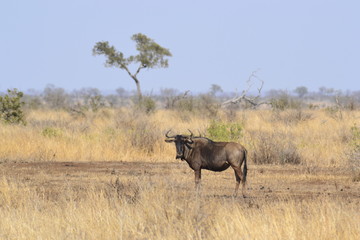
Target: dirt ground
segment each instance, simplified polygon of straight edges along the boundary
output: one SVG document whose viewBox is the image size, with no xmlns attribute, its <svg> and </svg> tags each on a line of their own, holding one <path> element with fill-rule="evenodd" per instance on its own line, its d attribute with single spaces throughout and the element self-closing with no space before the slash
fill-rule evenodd
<svg viewBox="0 0 360 240">
<path fill-rule="evenodd" d="M 143 181 L 150 181 L 155 185 L 161 182 L 169 182 L 180 191 L 194 191 L 194 173 L 185 162 L 175 161 L 170 163 L 126 162 L 36 162 L 0 163 L 0 172 L 2 176 L 47 190 L 58 194 L 66 187 L 85 189 L 90 186 L 108 186 L 112 184 L 118 179 L 123 182 L 127 182 L 126 187 L 136 183 L 140 188 Z M 324 168 L 296 166 L 249 165 L 248 180 L 246 188 L 246 198 L 238 197 L 240 201 L 248 201 L 259 199 L 270 201 L 286 199 L 308 199 L 325 196 L 329 198 L 340 198 L 345 200 L 360 201 L 360 183 L 352 181 L 351 177 L 347 171 L 343 171 L 336 168 Z M 232 198 L 235 182 L 234 171 L 230 168 L 225 171 L 219 172 L 202 171 L 202 195 L 208 198 L 219 198 L 223 199 Z"/>
</svg>

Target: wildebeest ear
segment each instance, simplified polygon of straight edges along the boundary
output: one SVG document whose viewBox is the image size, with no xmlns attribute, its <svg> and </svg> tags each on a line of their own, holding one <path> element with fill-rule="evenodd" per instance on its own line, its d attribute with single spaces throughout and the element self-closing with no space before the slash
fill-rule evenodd
<svg viewBox="0 0 360 240">
<path fill-rule="evenodd" d="M 193 144 L 195 142 L 191 139 L 186 139 L 186 143 L 191 144 Z"/>
<path fill-rule="evenodd" d="M 170 143 L 175 141 L 172 139 L 165 139 L 165 142 Z"/>
</svg>

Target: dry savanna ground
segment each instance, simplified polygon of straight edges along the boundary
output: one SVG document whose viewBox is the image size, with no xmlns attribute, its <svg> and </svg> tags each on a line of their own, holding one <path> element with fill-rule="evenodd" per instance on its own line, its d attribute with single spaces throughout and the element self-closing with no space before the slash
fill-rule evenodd
<svg viewBox="0 0 360 240">
<path fill-rule="evenodd" d="M 212 121 L 203 114 L 160 110 L 149 115 L 125 109 L 119 110 L 105 109 L 82 117 L 59 111 L 32 111 L 27 113 L 27 126 L 0 125 L 0 239 L 360 239 L 360 184 L 357 177 L 360 159 L 353 151 L 358 142 L 360 111 L 340 112 L 287 110 L 281 112 L 265 111 L 220 112 Z M 176 160 L 174 145 L 164 143 L 164 134 L 168 129 L 186 134 L 188 128 L 197 134 L 209 135 L 215 122 L 224 124 L 215 125 L 215 129 L 221 133 L 222 126 L 228 129 L 237 126 L 233 140 L 243 144 L 249 151 L 247 198 L 231 196 L 236 182 L 232 169 L 218 173 L 203 171 L 201 193 L 194 191 L 194 174 L 184 161 Z"/>
</svg>

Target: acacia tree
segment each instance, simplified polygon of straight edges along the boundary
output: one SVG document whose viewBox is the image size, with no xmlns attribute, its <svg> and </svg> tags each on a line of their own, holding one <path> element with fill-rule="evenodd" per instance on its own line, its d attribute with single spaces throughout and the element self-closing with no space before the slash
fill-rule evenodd
<svg viewBox="0 0 360 240">
<path fill-rule="evenodd" d="M 136 48 L 139 54 L 134 56 L 130 56 L 126 58 L 122 52 L 116 50 L 114 46 L 110 46 L 108 41 L 97 42 L 93 49 L 93 55 L 105 55 L 107 58 L 105 65 L 107 67 L 117 67 L 125 70 L 134 81 L 137 88 L 137 92 L 139 100 L 143 99 L 139 80 L 137 76 L 142 69 L 149 68 L 164 68 L 168 67 L 168 61 L 167 57 L 173 56 L 168 49 L 164 48 L 145 35 L 140 33 L 133 35 L 131 39 L 136 42 Z M 129 69 L 129 64 L 139 64 L 134 74 Z"/>
<path fill-rule="evenodd" d="M 302 98 L 307 94 L 308 94 L 308 90 L 307 87 L 304 86 L 300 86 L 298 87 L 293 91 L 297 94 L 298 94 L 299 97 Z"/>
</svg>

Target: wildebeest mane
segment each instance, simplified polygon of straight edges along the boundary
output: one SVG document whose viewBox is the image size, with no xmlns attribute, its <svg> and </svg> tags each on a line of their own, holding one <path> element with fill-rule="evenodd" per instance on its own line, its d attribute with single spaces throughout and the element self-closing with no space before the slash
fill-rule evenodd
<svg viewBox="0 0 360 240">
<path fill-rule="evenodd" d="M 216 142 L 206 137 L 203 137 L 197 136 L 192 138 L 193 139 L 204 139 L 208 141 L 209 143 L 213 143 Z"/>
</svg>

